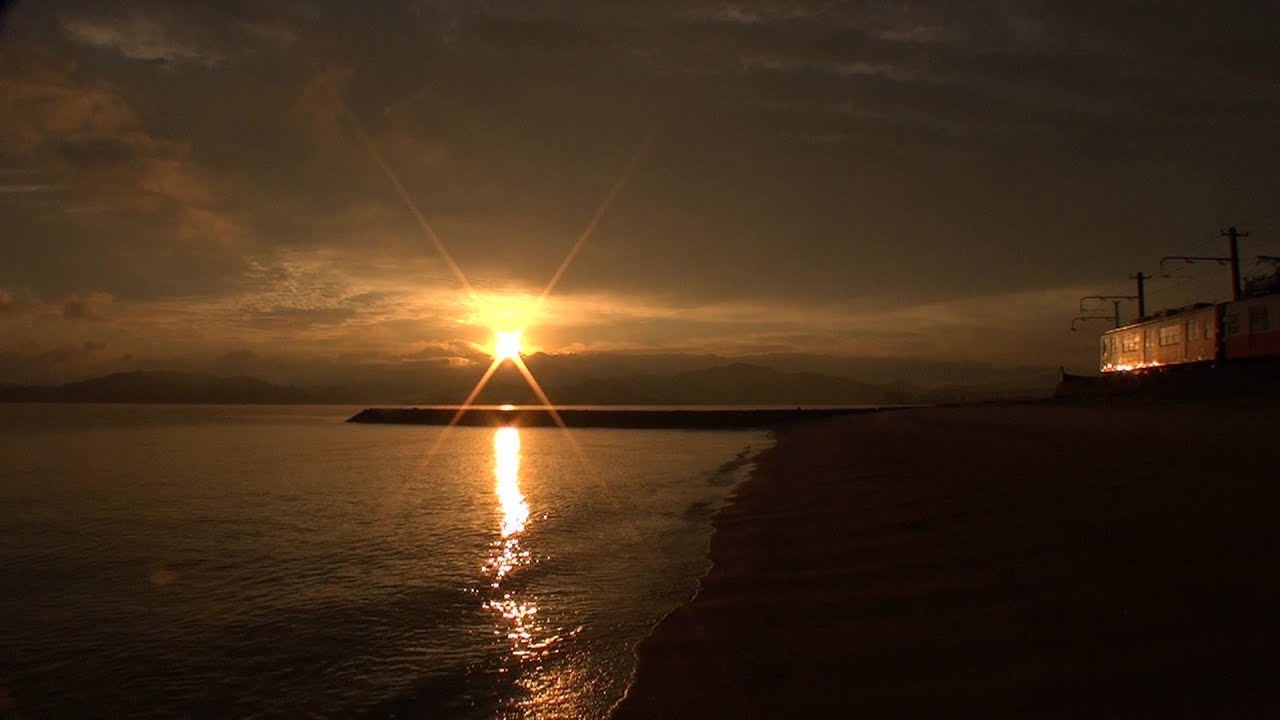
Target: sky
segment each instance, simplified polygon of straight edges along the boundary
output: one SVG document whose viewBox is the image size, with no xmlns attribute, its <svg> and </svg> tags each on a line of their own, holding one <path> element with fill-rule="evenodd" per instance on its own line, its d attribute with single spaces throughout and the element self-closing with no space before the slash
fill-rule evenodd
<svg viewBox="0 0 1280 720">
<path fill-rule="evenodd" d="M 1221 227 L 1249 230 L 1242 253 L 1279 255 L 1280 5 L 1273 0 L 1018 0 L 927 1 L 577 0 L 389 0 L 385 2 L 17 2 L 4 11 L 0 47 L 0 381 L 58 381 L 129 368 L 321 367 L 481 367 L 494 329 L 523 325 L 526 352 L 741 356 L 791 354 L 903 362 L 1094 368 L 1100 321 L 1069 332 L 1082 295 L 1131 294 L 1130 272 L 1146 271 L 1153 309 L 1229 296 L 1226 270 L 1211 263 L 1158 265 L 1162 255 L 1222 255 Z M 570 261 L 544 304 L 535 301 L 569 254 Z"/>
</svg>

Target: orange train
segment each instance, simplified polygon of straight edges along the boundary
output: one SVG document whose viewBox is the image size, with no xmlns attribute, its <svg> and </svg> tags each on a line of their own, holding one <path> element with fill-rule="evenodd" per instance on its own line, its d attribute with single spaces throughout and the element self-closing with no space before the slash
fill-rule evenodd
<svg viewBox="0 0 1280 720">
<path fill-rule="evenodd" d="M 1100 370 L 1104 373 L 1132 372 L 1160 368 L 1208 364 L 1280 356 L 1280 293 L 1213 305 L 1201 304 L 1104 332 L 1101 339 Z"/>
</svg>

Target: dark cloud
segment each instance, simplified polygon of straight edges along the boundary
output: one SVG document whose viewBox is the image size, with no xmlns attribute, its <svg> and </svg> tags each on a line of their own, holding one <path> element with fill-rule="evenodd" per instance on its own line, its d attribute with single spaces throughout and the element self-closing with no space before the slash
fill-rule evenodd
<svg viewBox="0 0 1280 720">
<path fill-rule="evenodd" d="M 286 329 L 304 330 L 317 326 L 330 326 L 339 325 L 353 317 L 356 311 L 350 308 L 302 308 L 274 307 L 265 309 L 250 311 L 248 318 L 249 324 Z"/>
<path fill-rule="evenodd" d="M 173 28 L 163 26 L 155 19 L 136 12 L 124 16 L 99 19 L 72 16 L 62 23 L 64 33 L 74 42 L 91 47 L 118 53 L 129 59 L 174 64 L 192 63 L 204 66 L 217 66 L 226 60 L 216 49 L 204 47 L 180 37 Z"/>
<path fill-rule="evenodd" d="M 92 291 L 82 291 L 74 294 L 64 302 L 62 309 L 62 318 L 69 320 L 92 320 L 97 321 L 105 319 L 103 312 L 114 298 L 108 293 Z"/>
</svg>

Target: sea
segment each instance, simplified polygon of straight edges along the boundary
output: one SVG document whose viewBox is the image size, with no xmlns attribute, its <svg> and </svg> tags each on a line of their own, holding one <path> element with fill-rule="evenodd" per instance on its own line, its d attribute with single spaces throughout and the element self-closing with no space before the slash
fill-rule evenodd
<svg viewBox="0 0 1280 720">
<path fill-rule="evenodd" d="M 752 468 L 752 458 L 772 441 L 763 432 L 443 428 L 345 424 L 359 408 L 300 406 L 220 406 L 0 404 L 0 716 L 40 718 L 329 718 L 602 718 L 621 699 L 634 672 L 636 648 L 664 615 L 693 597 L 706 570 L 713 516 Z"/>
</svg>

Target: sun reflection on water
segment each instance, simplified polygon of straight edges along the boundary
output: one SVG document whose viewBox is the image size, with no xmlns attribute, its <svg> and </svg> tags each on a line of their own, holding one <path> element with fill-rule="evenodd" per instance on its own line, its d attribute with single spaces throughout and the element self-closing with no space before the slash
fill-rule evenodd
<svg viewBox="0 0 1280 720">
<path fill-rule="evenodd" d="M 529 506 L 519 484 L 521 448 L 519 429 L 505 426 L 496 431 L 494 438 L 496 493 L 501 514 L 499 527 L 500 537 L 495 541 L 486 569 L 494 595 L 486 604 L 488 608 L 500 614 L 503 620 L 502 626 L 495 630 L 496 635 L 505 635 L 511 646 L 511 655 L 519 661 L 546 655 L 552 645 L 560 639 L 559 635 L 546 632 L 538 618 L 539 609 L 536 600 L 509 586 L 509 575 L 532 562 L 529 551 L 521 546 L 522 537 L 529 519 Z"/>
<path fill-rule="evenodd" d="M 499 515 L 497 536 L 491 545 L 489 557 L 484 567 L 489 586 L 485 608 L 497 615 L 494 634 L 509 646 L 509 655 L 500 672 L 512 674 L 520 694 L 513 701 L 512 710 L 527 718 L 583 716 L 585 710 L 580 706 L 583 687 L 573 681 L 580 675 L 565 661 L 563 643 L 568 642 L 582 630 L 557 627 L 545 618 L 538 597 L 528 588 L 519 571 L 538 561 L 523 544 L 530 521 L 529 505 L 520 485 L 521 439 L 519 428 L 502 426 L 494 434 L 494 473 Z"/>
<path fill-rule="evenodd" d="M 501 530 L 502 539 L 518 548 L 519 538 L 514 536 L 522 533 L 529 516 L 528 505 L 519 485 L 520 441 L 519 429 L 513 427 L 502 427 L 497 430 L 494 437 L 496 489 L 502 513 Z"/>
</svg>

